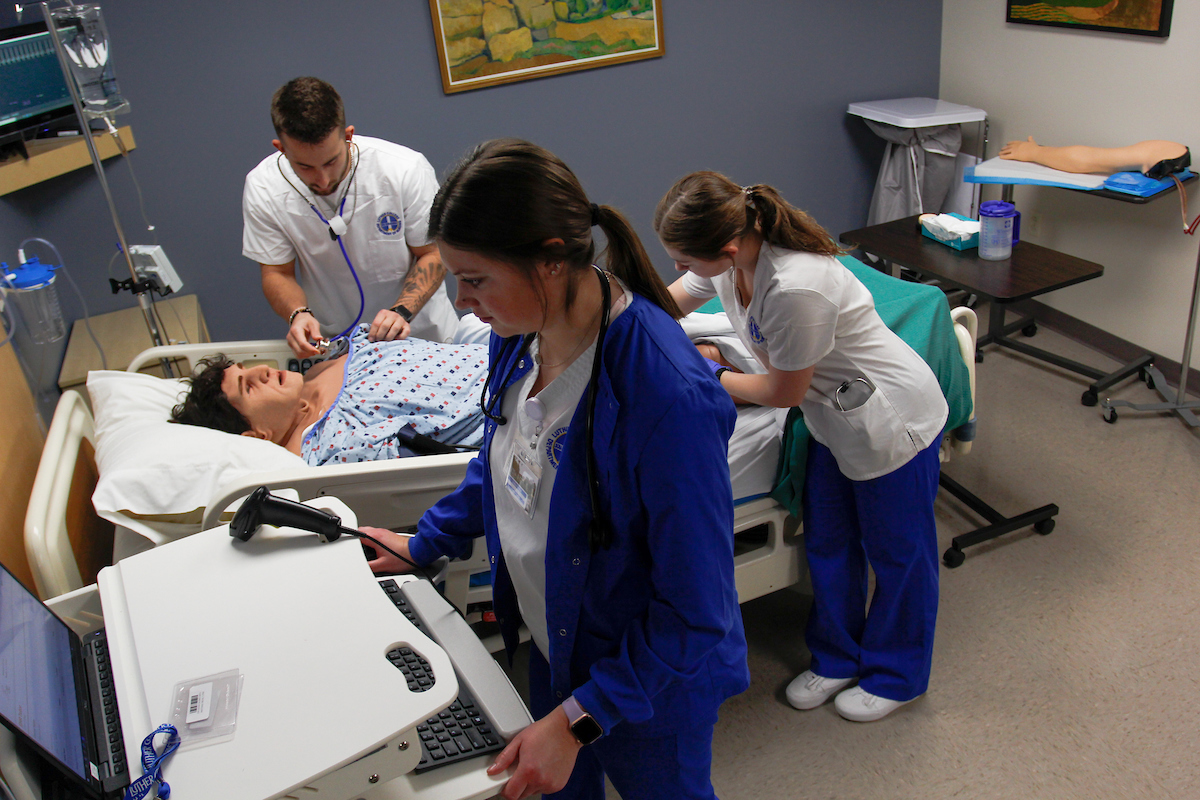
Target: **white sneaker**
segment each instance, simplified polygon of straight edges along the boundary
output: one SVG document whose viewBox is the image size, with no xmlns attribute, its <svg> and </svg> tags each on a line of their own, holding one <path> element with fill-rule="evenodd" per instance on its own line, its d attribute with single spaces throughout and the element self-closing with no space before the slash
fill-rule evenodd
<svg viewBox="0 0 1200 800">
<path fill-rule="evenodd" d="M 845 719 L 858 722 L 869 722 L 881 719 L 903 705 L 911 701 L 897 701 L 874 695 L 857 686 L 838 694 L 835 700 L 835 707 L 838 713 Z"/>
<path fill-rule="evenodd" d="M 791 681 L 786 690 L 786 697 L 790 705 L 801 710 L 807 710 L 815 708 L 823 704 L 833 695 L 854 681 L 856 678 L 826 678 L 816 674 L 812 670 L 807 670 Z"/>
</svg>

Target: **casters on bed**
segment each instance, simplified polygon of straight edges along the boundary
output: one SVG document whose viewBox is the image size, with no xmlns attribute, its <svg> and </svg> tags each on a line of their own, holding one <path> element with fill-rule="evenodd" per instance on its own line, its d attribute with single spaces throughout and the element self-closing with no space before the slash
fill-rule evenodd
<svg viewBox="0 0 1200 800">
<path fill-rule="evenodd" d="M 1117 410 L 1113 407 L 1107 407 L 1103 409 L 1102 416 L 1105 421 L 1110 424 L 1115 424 L 1118 419 Z"/>
<path fill-rule="evenodd" d="M 1150 390 L 1154 390 L 1156 385 L 1152 374 L 1148 370 L 1143 370 L 1141 376 L 1140 376 L 1146 385 Z"/>
<path fill-rule="evenodd" d="M 965 559 L 965 554 L 960 550 L 950 546 L 943 554 L 943 562 L 947 568 L 956 568 L 963 564 Z"/>
<path fill-rule="evenodd" d="M 1038 534 L 1047 535 L 1051 533 L 1055 528 L 1056 522 L 1053 518 L 1047 518 L 1034 524 L 1033 528 Z"/>
<path fill-rule="evenodd" d="M 1090 389 L 1084 391 L 1081 397 L 1081 404 L 1088 407 L 1092 407 L 1098 404 L 1098 396 L 1096 392 Z"/>
<path fill-rule="evenodd" d="M 983 353 L 977 350 L 975 354 L 975 361 L 978 365 L 978 363 L 983 363 L 984 357 Z"/>
<path fill-rule="evenodd" d="M 1035 336 L 1038 330 L 1036 322 L 1034 322 L 1029 324 L 1022 328 L 1022 334 L 1026 337 L 1031 337 Z"/>
</svg>

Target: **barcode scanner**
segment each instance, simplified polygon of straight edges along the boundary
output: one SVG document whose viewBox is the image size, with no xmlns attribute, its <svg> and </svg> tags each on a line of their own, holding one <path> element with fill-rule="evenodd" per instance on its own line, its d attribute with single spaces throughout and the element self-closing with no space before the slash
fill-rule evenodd
<svg viewBox="0 0 1200 800">
<path fill-rule="evenodd" d="M 249 540 L 261 525 L 283 526 L 316 533 L 321 542 L 332 542 L 345 535 L 368 541 L 406 563 L 432 581 L 426 569 L 388 547 L 374 538 L 364 533 L 342 525 L 340 517 L 324 510 L 272 495 L 266 486 L 260 486 L 252 492 L 237 511 L 229 527 L 230 536 L 244 542 Z M 368 559 L 373 560 L 377 555 L 375 549 L 363 544 Z"/>
<path fill-rule="evenodd" d="M 230 535 L 242 541 L 248 541 L 262 524 L 291 527 L 316 533 L 323 543 L 338 539 L 344 530 L 340 517 L 329 512 L 283 498 L 272 495 L 266 486 L 260 486 L 246 499 L 236 513 L 230 525 Z"/>
</svg>

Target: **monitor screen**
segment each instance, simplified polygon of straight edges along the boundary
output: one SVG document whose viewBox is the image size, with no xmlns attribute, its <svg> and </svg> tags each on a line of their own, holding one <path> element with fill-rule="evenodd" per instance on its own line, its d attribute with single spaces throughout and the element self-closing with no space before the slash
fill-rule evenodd
<svg viewBox="0 0 1200 800">
<path fill-rule="evenodd" d="M 0 133 L 7 133 L 42 124 L 60 117 L 74 115 L 73 104 L 49 35 L 44 24 L 36 23 L 0 29 Z"/>
<path fill-rule="evenodd" d="M 71 645 L 72 633 L 62 621 L 22 585 L 5 568 L 0 568 L 0 715 L 8 726 L 18 730 L 48 753 L 81 777 L 86 779 L 82 733 Z"/>
</svg>

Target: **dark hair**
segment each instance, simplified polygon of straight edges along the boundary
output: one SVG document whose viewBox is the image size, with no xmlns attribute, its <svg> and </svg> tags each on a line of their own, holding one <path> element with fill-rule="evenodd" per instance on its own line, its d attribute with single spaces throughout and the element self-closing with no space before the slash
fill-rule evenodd
<svg viewBox="0 0 1200 800">
<path fill-rule="evenodd" d="M 297 77 L 284 84 L 274 95 L 271 102 L 271 117 L 276 134 L 281 137 L 285 134 L 290 138 L 306 144 L 320 144 L 335 130 L 341 131 L 346 127 L 343 103 L 339 95 L 331 85 L 315 77 Z"/>
<path fill-rule="evenodd" d="M 244 416 L 233 407 L 221 389 L 225 370 L 235 364 L 222 353 L 201 360 L 197 365 L 198 370 L 189 378 L 190 390 L 184 401 L 173 408 L 170 417 L 171 422 L 200 426 L 234 434 L 240 434 L 250 429 L 250 425 Z"/>
<path fill-rule="evenodd" d="M 710 170 L 690 173 L 675 183 L 658 204 L 654 218 L 654 229 L 665 244 L 697 258 L 713 260 L 719 256 L 721 248 L 736 238 L 757 229 L 767 243 L 787 249 L 836 256 L 847 252 L 838 246 L 829 233 L 805 212 L 788 204 L 774 187 L 762 184 L 743 188 L 725 176 Z"/>
<path fill-rule="evenodd" d="M 522 271 L 545 306 L 545 298 L 535 277 L 538 261 L 564 262 L 571 274 L 565 304 L 573 304 L 577 283 L 597 255 L 591 227 L 598 225 L 606 236 L 605 266 L 635 292 L 647 298 L 677 319 L 682 315 L 628 220 L 616 208 L 591 203 L 574 173 L 561 160 L 544 148 L 518 139 L 496 139 L 477 146 L 453 167 L 434 199 L 429 216 L 429 237 L 461 249 L 479 253 L 506 263 Z M 562 239 L 562 245 L 544 245 L 549 239 Z"/>
</svg>

